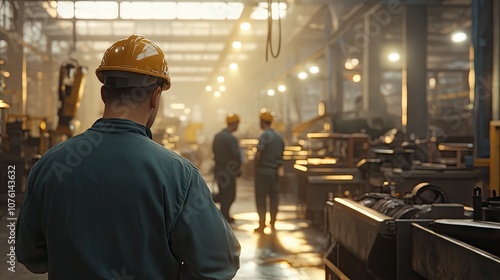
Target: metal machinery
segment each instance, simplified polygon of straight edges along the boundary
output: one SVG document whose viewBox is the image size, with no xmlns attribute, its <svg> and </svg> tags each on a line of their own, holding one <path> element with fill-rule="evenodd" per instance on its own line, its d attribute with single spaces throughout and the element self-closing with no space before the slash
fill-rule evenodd
<svg viewBox="0 0 500 280">
<path fill-rule="evenodd" d="M 294 166 L 298 181 L 298 200 L 306 206 L 308 218 L 318 224 L 323 224 L 323 209 L 328 197 L 358 197 L 367 192 L 381 191 L 384 187 L 386 192 L 398 197 L 417 191 L 422 184 L 431 184 L 436 191 L 434 195 L 444 197 L 443 202 L 459 203 L 470 206 L 472 202 L 470 195 L 475 185 L 480 179 L 480 174 L 473 169 L 451 162 L 448 157 L 440 157 L 435 160 L 450 161 L 451 165 L 431 162 L 427 159 L 429 142 L 423 141 L 405 142 L 394 145 L 395 132 L 391 130 L 389 135 L 393 136 L 386 146 L 370 147 L 371 142 L 369 136 L 360 133 L 350 134 L 326 133 L 308 133 L 308 139 L 309 143 L 308 158 L 304 160 L 296 160 Z"/>
<path fill-rule="evenodd" d="M 500 208 L 496 209 L 492 199 L 490 203 L 494 206 L 483 207 L 483 213 L 495 212 L 490 221 L 472 220 L 475 213 L 462 205 L 449 203 L 415 204 L 417 200 L 415 196 L 400 199 L 377 193 L 367 195 L 357 200 L 338 198 L 328 201 L 326 227 L 329 233 L 330 245 L 325 258 L 326 279 L 497 279 L 500 268 L 500 220 L 498 215 Z"/>
<path fill-rule="evenodd" d="M 367 159 L 360 161 L 357 166 L 362 171 L 363 177 L 369 181 L 371 185 L 375 186 L 385 184 L 391 185 L 391 194 L 401 196 L 413 192 L 418 185 L 422 183 L 428 183 L 434 185 L 437 190 L 446 198 L 446 202 L 459 203 L 470 206 L 472 203 L 470 194 L 475 186 L 481 179 L 480 173 L 474 169 L 466 166 L 462 163 L 461 158 L 465 155 L 449 157 L 440 151 L 444 147 L 452 150 L 457 153 L 463 151 L 470 152 L 471 148 L 467 150 L 462 147 L 467 147 L 471 144 L 448 143 L 444 144 L 433 143 L 429 141 L 420 141 L 416 140 L 412 142 L 403 142 L 401 147 L 397 147 L 373 148 L 372 151 L 376 154 L 375 158 Z M 459 147 L 458 152 L 454 147 Z"/>
<path fill-rule="evenodd" d="M 369 143 L 370 139 L 368 135 L 360 133 L 347 134 L 333 133 L 307 133 L 308 143 L 308 159 L 296 160 L 294 166 L 298 182 L 298 199 L 300 203 L 305 205 L 307 213 L 306 217 L 316 224 L 321 224 L 323 221 L 323 210 L 329 194 L 339 197 L 346 197 L 357 196 L 369 191 L 365 182 L 355 164 L 359 160 L 368 156 Z"/>
<path fill-rule="evenodd" d="M 403 143 L 374 150 L 376 157 L 363 160 L 357 167 L 370 185 L 380 185 L 379 190 L 353 199 L 336 197 L 329 200 L 325 207 L 325 231 L 329 234 L 330 245 L 324 258 L 326 279 L 500 279 L 500 204 L 498 195 L 500 188 L 500 124 L 498 120 L 498 41 L 499 35 L 498 12 L 492 13 L 491 9 L 499 10 L 498 2 L 477 0 L 471 3 L 473 62 L 474 83 L 469 89 L 475 92 L 472 116 L 467 118 L 473 125 L 473 145 L 466 143 L 455 144 L 439 143 L 431 138 L 422 140 L 412 139 L 410 134 L 406 133 Z M 426 107 L 409 102 L 407 116 L 412 116 L 415 126 L 420 125 L 423 131 L 429 129 L 426 122 L 419 121 L 427 115 L 418 111 Z M 408 76 L 413 79 L 421 73 L 425 79 L 426 72 L 419 70 Z M 418 45 L 417 41 L 412 41 L 407 46 Z M 412 58 L 420 59 L 419 55 L 412 53 Z M 410 126 L 407 122 L 406 130 L 411 132 Z"/>
<path fill-rule="evenodd" d="M 56 130 L 56 137 L 66 136 L 67 137 L 71 137 L 73 133 L 71 122 L 76 115 L 80 102 L 86 79 L 86 68 L 79 65 L 77 61 L 73 59 L 69 59 L 62 64 L 60 68 L 59 81 L 59 91 L 58 89 L 60 105 L 58 111 L 58 124 Z"/>
<path fill-rule="evenodd" d="M 243 158 L 242 166 L 241 167 L 242 173 L 245 178 L 249 178 L 253 176 L 254 176 L 253 159 L 254 161 L 255 154 L 257 150 L 258 139 L 250 138 L 246 138 L 244 139 L 240 139 L 239 143 L 242 150 Z"/>
<path fill-rule="evenodd" d="M 379 123 L 390 123 L 390 120 L 385 120 L 376 114 L 368 114 L 362 118 L 353 113 L 325 113 L 323 108 L 318 110 L 318 116 L 308 121 L 293 126 L 293 137 L 298 143 L 300 148 L 293 152 L 285 150 L 284 158 L 286 182 L 296 182 L 297 188 L 297 199 L 300 206 L 305 208 L 307 218 L 317 225 L 321 225 L 323 221 L 323 213 L 324 205 L 328 198 L 329 194 L 339 197 L 348 197 L 357 196 L 372 190 L 372 185 L 368 184 L 355 164 L 369 156 L 373 138 L 377 138 L 387 130 L 385 126 Z M 319 108 L 325 107 L 321 101 Z M 391 135 L 394 141 L 397 135 Z"/>
<path fill-rule="evenodd" d="M 17 184 L 22 187 L 21 179 L 25 178 L 34 162 L 53 145 L 73 135 L 73 130 L 71 122 L 76 115 L 80 100 L 83 93 L 85 82 L 86 68 L 79 65 L 77 61 L 73 60 L 68 60 L 61 65 L 60 70 L 58 96 L 59 94 L 59 106 L 57 114 L 58 120 L 57 128 L 53 131 L 49 126 L 49 116 L 39 116 L 24 114 L 17 114 L 7 113 L 8 105 L 2 102 L 0 121 L 1 126 L 0 131 L 2 140 L 0 143 L 0 166 L 15 165 L 19 176 L 16 176 Z M 0 169 L 0 179 L 4 178 L 6 168 Z M 16 189 L 21 192 L 22 188 Z"/>
<path fill-rule="evenodd" d="M 408 155 L 415 153 L 409 149 L 379 151 L 379 158 L 362 160 L 358 165 L 361 175 L 369 182 L 378 182 L 373 178 L 400 178 L 405 179 L 400 181 L 394 180 L 381 185 L 378 191 L 364 194 L 354 199 L 330 196 L 325 208 L 325 231 L 329 234 L 330 245 L 324 260 L 327 279 L 497 279 L 500 271 L 500 199 L 498 195 L 498 181 L 500 136 L 500 122 L 490 121 L 490 180 L 491 196 L 489 190 L 474 186 L 475 181 L 481 177 L 472 170 L 457 166 L 455 161 L 450 168 L 432 164 L 421 164 L 417 165 L 413 162 L 405 168 Z M 383 168 L 384 162 L 389 165 Z M 459 145 L 461 151 L 464 145 Z"/>
<path fill-rule="evenodd" d="M 373 141 L 361 134 L 317 133 L 308 133 L 308 159 L 295 160 L 294 168 L 298 179 L 298 199 L 306 206 L 307 216 L 314 224 L 320 224 L 329 235 L 330 245 L 325 258 L 326 279 L 494 279 L 500 270 L 500 247 L 495 248 L 492 244 L 498 244 L 500 230 L 499 205 L 495 194 L 482 205 L 473 194 L 476 185 L 482 178 L 476 170 L 465 165 L 463 159 L 472 152 L 472 145 L 464 143 L 438 143 L 434 141 L 414 139 L 402 141 L 398 130 L 390 130 L 377 141 Z M 498 143 L 498 129 L 492 131 L 492 143 Z M 475 209 L 482 209 L 483 215 L 478 216 L 471 210 L 475 200 Z M 460 260 L 455 256 L 467 256 L 467 261 Z M 489 221 L 480 221 L 482 216 Z M 493 149 L 499 145 L 492 145 Z"/>
<path fill-rule="evenodd" d="M 307 160 L 308 156 L 308 151 L 303 149 L 303 147 L 299 145 L 286 145 L 284 149 L 283 156 L 283 173 L 280 178 L 281 180 L 280 184 L 281 188 L 281 192 L 287 194 L 292 194 L 296 199 L 298 196 L 298 188 L 299 186 L 297 178 L 297 174 L 294 167 L 297 161 L 302 161 Z"/>
</svg>

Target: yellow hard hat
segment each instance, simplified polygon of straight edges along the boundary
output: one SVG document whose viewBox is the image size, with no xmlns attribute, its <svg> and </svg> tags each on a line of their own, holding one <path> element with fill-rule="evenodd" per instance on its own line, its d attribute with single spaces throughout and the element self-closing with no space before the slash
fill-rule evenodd
<svg viewBox="0 0 500 280">
<path fill-rule="evenodd" d="M 238 115 L 234 113 L 230 113 L 232 114 L 228 114 L 226 118 L 226 123 L 229 124 L 233 123 L 240 122 L 240 119 Z"/>
<path fill-rule="evenodd" d="M 266 111 L 262 112 L 261 112 L 260 116 L 260 120 L 270 123 L 273 121 L 274 114 L 270 112 Z"/>
<path fill-rule="evenodd" d="M 107 76 L 110 75 L 115 76 L 113 73 L 126 72 L 147 75 L 165 80 L 162 90 L 166 90 L 170 88 L 171 83 L 166 59 L 164 53 L 154 42 L 147 39 L 140 35 L 133 35 L 127 38 L 117 41 L 105 51 L 100 65 L 96 70 L 96 74 L 100 82 L 104 84 Z"/>
</svg>

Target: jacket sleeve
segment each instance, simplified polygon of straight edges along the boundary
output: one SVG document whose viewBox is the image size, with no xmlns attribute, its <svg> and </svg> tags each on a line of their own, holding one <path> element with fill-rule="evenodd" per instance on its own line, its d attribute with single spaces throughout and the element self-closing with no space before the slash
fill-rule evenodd
<svg viewBox="0 0 500 280">
<path fill-rule="evenodd" d="M 216 279 L 221 280 L 233 278 L 240 266 L 239 258 L 241 249 L 240 245 L 231 228 L 215 205 L 212 199 L 208 188 L 198 171 L 194 171 L 189 182 L 185 202 L 182 210 L 178 216 L 171 232 L 171 247 L 174 254 L 182 264 L 181 274 L 184 276 L 179 279 Z"/>
<path fill-rule="evenodd" d="M 235 163 L 235 166 L 229 168 L 233 168 L 235 174 L 233 175 L 240 176 L 241 174 L 242 155 L 238 140 L 237 138 L 233 138 L 230 144 L 231 145 L 231 149 L 232 157 Z"/>
<path fill-rule="evenodd" d="M 16 226 L 16 246 L 15 250 L 17 259 L 20 263 L 24 264 L 27 269 L 34 273 L 44 273 L 48 272 L 48 259 L 47 246 L 44 231 L 40 221 L 41 209 L 37 209 L 32 199 L 32 192 L 36 175 L 30 174 L 28 182 L 19 214 Z M 35 168 L 32 169 L 33 173 L 36 173 Z"/>
<path fill-rule="evenodd" d="M 232 140 L 230 144 L 231 146 L 231 150 L 232 158 L 238 162 L 239 163 L 241 163 L 241 151 L 237 138 L 233 138 L 233 142 Z"/>
</svg>

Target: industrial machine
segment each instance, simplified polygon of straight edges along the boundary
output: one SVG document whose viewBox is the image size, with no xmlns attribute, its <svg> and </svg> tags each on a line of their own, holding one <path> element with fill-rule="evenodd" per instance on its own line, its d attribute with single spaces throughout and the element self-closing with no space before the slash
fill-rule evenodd
<svg viewBox="0 0 500 280">
<path fill-rule="evenodd" d="M 0 103 L 0 134 L 1 138 L 0 145 L 0 179 L 4 179 L 6 175 L 7 165 L 15 165 L 17 173 L 16 180 L 18 186 L 23 186 L 22 180 L 24 180 L 32 166 L 40 157 L 44 153 L 52 146 L 74 135 L 71 122 L 76 115 L 80 100 L 83 93 L 85 82 L 86 68 L 79 65 L 77 61 L 71 59 L 61 64 L 60 68 L 59 85 L 58 91 L 59 97 L 59 106 L 57 114 L 58 120 L 57 129 L 51 130 L 48 124 L 49 116 L 8 113 L 9 105 L 2 101 Z M 24 190 L 20 187 L 15 190 L 21 192 Z"/>
<path fill-rule="evenodd" d="M 500 200 L 498 196 L 499 144 L 500 122 L 490 121 L 490 181 L 488 186 L 480 185 L 477 180 L 483 177 L 474 169 L 464 167 L 460 164 L 461 156 L 449 165 L 426 163 L 404 162 L 412 159 L 410 149 L 388 150 L 379 153 L 379 157 L 362 161 L 357 165 L 363 177 L 369 182 L 378 182 L 373 178 L 383 178 L 384 182 L 377 192 L 371 192 L 355 198 L 330 197 L 325 206 L 325 229 L 328 234 L 330 243 L 324 259 L 326 275 L 327 279 L 497 279 L 500 269 Z M 459 148 L 454 151 L 468 151 L 468 145 L 452 145 Z"/>
<path fill-rule="evenodd" d="M 420 203 L 424 200 L 417 192 L 404 198 L 395 198 L 389 194 L 377 193 L 367 194 L 355 200 L 346 198 L 335 198 L 327 202 L 326 211 L 326 228 L 329 235 L 330 245 L 324 260 L 327 279 L 497 279 L 500 268 L 500 223 L 491 221 L 473 220 L 476 215 L 471 208 L 455 203 L 442 203 L 443 197 L 439 203 Z M 493 210 L 495 203 L 486 207 L 476 207 L 476 211 L 500 213 L 500 208 Z M 430 192 L 434 192 L 432 185 L 419 186 L 419 189 L 430 188 Z M 498 214 L 492 216 L 499 218 Z"/>
<path fill-rule="evenodd" d="M 60 138 L 62 136 L 71 137 L 73 133 L 71 122 L 76 115 L 78 107 L 79 107 L 86 79 L 86 68 L 79 65 L 77 61 L 73 59 L 69 59 L 63 63 L 60 68 L 59 79 L 59 99 L 60 105 L 58 111 L 58 124 L 56 130 L 56 138 Z M 55 141 L 59 141 L 63 139 L 58 139 Z"/>
<path fill-rule="evenodd" d="M 367 183 L 374 187 L 378 186 L 381 187 L 387 185 L 391 187 L 390 191 L 393 195 L 402 196 L 415 190 L 415 186 L 424 183 L 432 184 L 436 190 L 442 196 L 446 198 L 446 202 L 459 203 L 466 205 L 471 206 L 472 202 L 470 194 L 475 186 L 481 179 L 480 173 L 475 169 L 463 166 L 457 167 L 454 161 L 451 166 L 433 162 L 423 162 L 416 160 L 418 153 L 412 149 L 373 149 L 378 157 L 363 159 L 357 165 Z"/>
<path fill-rule="evenodd" d="M 370 139 L 368 135 L 359 133 L 348 134 L 332 133 L 307 133 L 307 139 L 308 159 L 295 160 L 294 169 L 297 175 L 298 189 L 297 196 L 298 202 L 306 207 L 306 217 L 315 224 L 321 225 L 323 222 L 323 212 L 324 206 L 330 194 L 337 197 L 346 197 L 357 196 L 369 191 L 366 187 L 367 186 L 355 164 L 359 160 L 368 156 L 369 142 Z"/>
</svg>

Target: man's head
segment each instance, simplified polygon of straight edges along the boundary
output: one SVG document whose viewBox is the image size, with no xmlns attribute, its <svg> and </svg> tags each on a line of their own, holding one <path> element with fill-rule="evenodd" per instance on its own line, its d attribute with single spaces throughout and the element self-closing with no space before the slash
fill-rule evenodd
<svg viewBox="0 0 500 280">
<path fill-rule="evenodd" d="M 262 129 L 268 128 L 270 127 L 272 122 L 273 122 L 274 115 L 272 112 L 266 111 L 261 111 L 260 116 L 260 125 Z"/>
<path fill-rule="evenodd" d="M 240 119 L 238 115 L 234 113 L 230 113 L 232 114 L 228 114 L 226 118 L 227 129 L 231 132 L 237 131 L 240 120 Z"/>
<path fill-rule="evenodd" d="M 147 127 L 151 127 L 155 119 L 159 108 L 161 92 L 170 88 L 170 80 L 167 63 L 163 51 L 153 42 L 139 35 L 133 35 L 128 38 L 117 41 L 105 51 L 100 65 L 96 70 L 96 74 L 99 80 L 103 85 L 101 89 L 101 95 L 105 105 L 105 117 L 113 117 L 129 119 L 137 122 L 144 123 Z"/>
</svg>

